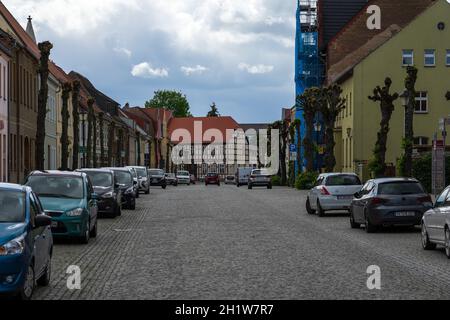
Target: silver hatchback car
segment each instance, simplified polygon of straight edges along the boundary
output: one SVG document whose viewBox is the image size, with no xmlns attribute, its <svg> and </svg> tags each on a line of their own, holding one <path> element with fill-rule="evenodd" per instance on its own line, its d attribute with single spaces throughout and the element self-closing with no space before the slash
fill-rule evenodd
<svg viewBox="0 0 450 320">
<path fill-rule="evenodd" d="M 450 185 L 438 196 L 432 209 L 428 210 L 424 215 L 422 221 L 422 245 L 425 250 L 432 250 L 436 249 L 437 245 L 444 246 L 446 255 L 450 260 Z"/>
<path fill-rule="evenodd" d="M 353 173 L 329 173 L 325 174 L 321 174 L 318 178 L 314 186 L 309 192 L 306 203 L 306 209 L 309 214 L 313 214 L 317 213 L 320 217 L 324 216 L 326 211 L 332 211 L 349 210 L 355 193 L 362 189 L 362 184 L 358 176 Z"/>
</svg>

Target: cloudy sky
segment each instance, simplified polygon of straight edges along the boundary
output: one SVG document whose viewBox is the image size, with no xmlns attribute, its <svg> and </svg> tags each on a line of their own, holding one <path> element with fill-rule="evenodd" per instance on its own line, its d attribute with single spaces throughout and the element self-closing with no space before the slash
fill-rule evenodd
<svg viewBox="0 0 450 320">
<path fill-rule="evenodd" d="M 230 115 L 240 122 L 270 122 L 281 118 L 281 108 L 294 105 L 294 64 L 295 0 L 84 0 L 2 0 L 24 27 L 28 15 L 32 15 L 38 41 L 49 40 L 54 43 L 52 58 L 67 71 L 75 70 L 85 75 L 101 90 L 122 104 L 142 105 L 159 89 L 171 89 L 180 90 L 187 95 L 194 116 L 205 116 L 211 103 L 216 102 L 222 115 Z"/>
</svg>

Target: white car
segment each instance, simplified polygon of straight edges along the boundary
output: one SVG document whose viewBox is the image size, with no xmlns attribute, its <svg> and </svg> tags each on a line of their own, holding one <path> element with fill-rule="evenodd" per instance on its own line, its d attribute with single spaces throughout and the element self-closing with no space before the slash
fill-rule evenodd
<svg viewBox="0 0 450 320">
<path fill-rule="evenodd" d="M 432 250 L 436 249 L 437 245 L 444 246 L 446 255 L 450 260 L 450 187 L 447 187 L 437 198 L 433 208 L 427 211 L 422 218 L 422 245 L 425 250 Z"/>
<path fill-rule="evenodd" d="M 324 216 L 326 211 L 332 211 L 349 210 L 355 194 L 361 190 L 362 184 L 358 176 L 353 173 L 330 173 L 326 174 L 321 174 L 316 181 L 315 185 L 310 191 L 307 198 L 306 207 L 308 214 L 313 214 L 317 213 L 320 217 Z"/>
<path fill-rule="evenodd" d="M 176 176 L 177 180 L 177 182 L 179 185 L 182 184 L 190 185 L 191 183 L 191 176 L 189 172 L 187 171 L 178 171 Z"/>
</svg>

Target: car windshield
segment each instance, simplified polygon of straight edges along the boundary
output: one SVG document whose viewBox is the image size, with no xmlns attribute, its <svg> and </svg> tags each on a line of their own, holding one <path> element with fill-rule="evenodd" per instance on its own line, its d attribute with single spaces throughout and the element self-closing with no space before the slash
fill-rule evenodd
<svg viewBox="0 0 450 320">
<path fill-rule="evenodd" d="M 268 170 L 254 170 L 252 173 L 252 175 L 261 176 L 265 176 L 269 175 L 267 171 Z"/>
<path fill-rule="evenodd" d="M 189 172 L 185 171 L 178 171 L 178 176 L 190 176 Z"/>
<path fill-rule="evenodd" d="M 147 176 L 147 173 L 145 169 L 141 168 L 137 168 L 135 169 L 139 178 L 142 178 Z"/>
<path fill-rule="evenodd" d="M 170 178 L 174 178 L 176 176 L 173 174 L 166 174 L 166 177 Z"/>
<path fill-rule="evenodd" d="M 361 181 L 360 181 L 359 177 L 352 175 L 337 175 L 333 176 L 327 177 L 326 186 L 354 186 L 361 185 Z"/>
<path fill-rule="evenodd" d="M 117 183 L 124 185 L 128 185 L 132 184 L 132 180 L 133 180 L 131 173 L 132 172 L 120 171 L 116 171 L 115 173 L 117 181 Z"/>
<path fill-rule="evenodd" d="M 391 182 L 387 183 L 379 184 L 378 189 L 378 194 L 383 195 L 404 195 L 421 194 L 425 193 L 423 188 L 420 183 L 416 182 Z"/>
<path fill-rule="evenodd" d="M 86 172 L 87 176 L 88 175 L 91 180 L 92 185 L 95 187 L 111 187 L 113 183 L 113 179 L 112 174 L 105 172 Z"/>
<path fill-rule="evenodd" d="M 218 175 L 215 173 L 208 173 L 209 178 L 210 177 L 214 177 Z"/>
<path fill-rule="evenodd" d="M 150 175 L 155 176 L 159 176 L 164 175 L 164 171 L 162 170 L 150 170 L 149 173 Z"/>
<path fill-rule="evenodd" d="M 0 190 L 0 223 L 19 223 L 25 221 L 25 193 L 17 191 Z"/>
<path fill-rule="evenodd" d="M 36 194 L 41 197 L 60 198 L 78 199 L 82 199 L 84 195 L 83 182 L 81 177 L 53 176 L 40 176 L 31 176 L 28 180 L 27 185 L 31 187 Z"/>
</svg>

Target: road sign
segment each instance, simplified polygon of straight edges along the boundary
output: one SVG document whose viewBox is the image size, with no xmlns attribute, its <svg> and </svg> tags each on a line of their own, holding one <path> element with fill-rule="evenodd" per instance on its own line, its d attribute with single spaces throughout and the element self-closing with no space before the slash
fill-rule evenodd
<svg viewBox="0 0 450 320">
<path fill-rule="evenodd" d="M 445 174 L 445 144 L 444 140 L 433 140 L 432 164 L 432 188 L 433 194 L 437 195 L 446 187 Z"/>
<path fill-rule="evenodd" d="M 290 161 L 296 161 L 297 159 L 297 152 L 291 152 L 290 155 Z"/>
<path fill-rule="evenodd" d="M 291 144 L 290 147 L 290 152 L 292 153 L 297 152 L 297 146 L 295 144 Z"/>
</svg>

